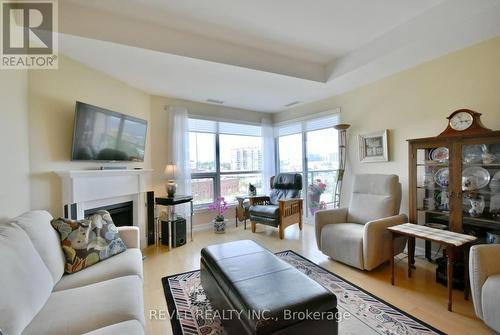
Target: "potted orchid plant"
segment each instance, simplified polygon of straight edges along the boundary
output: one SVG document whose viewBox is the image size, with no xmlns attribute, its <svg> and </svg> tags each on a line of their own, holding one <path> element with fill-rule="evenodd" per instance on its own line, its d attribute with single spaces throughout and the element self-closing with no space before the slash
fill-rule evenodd
<svg viewBox="0 0 500 335">
<path fill-rule="evenodd" d="M 226 223 L 224 218 L 224 214 L 227 210 L 229 207 L 227 202 L 226 202 L 224 197 L 217 197 L 216 201 L 208 206 L 208 209 L 217 213 L 217 215 L 214 219 L 213 221 L 214 225 L 214 232 L 217 233 L 225 233 L 225 227 Z"/>
</svg>

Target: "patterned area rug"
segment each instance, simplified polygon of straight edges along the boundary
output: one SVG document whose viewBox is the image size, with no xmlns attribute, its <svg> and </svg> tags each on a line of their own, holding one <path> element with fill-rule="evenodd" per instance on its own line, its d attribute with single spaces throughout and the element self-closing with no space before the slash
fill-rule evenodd
<svg viewBox="0 0 500 335">
<path fill-rule="evenodd" d="M 275 254 L 276 255 L 331 291 L 337 296 L 339 312 L 348 312 L 350 317 L 339 322 L 339 334 L 403 334 L 407 335 L 426 334 L 445 334 L 438 330 L 413 317 L 338 276 L 319 266 L 292 251 L 286 251 Z M 224 334 L 223 327 L 205 294 L 200 282 L 200 271 L 194 271 L 162 278 L 163 285 L 174 335 L 187 334 L 214 334 L 220 335 Z M 215 317 L 206 317 L 212 315 Z"/>
</svg>

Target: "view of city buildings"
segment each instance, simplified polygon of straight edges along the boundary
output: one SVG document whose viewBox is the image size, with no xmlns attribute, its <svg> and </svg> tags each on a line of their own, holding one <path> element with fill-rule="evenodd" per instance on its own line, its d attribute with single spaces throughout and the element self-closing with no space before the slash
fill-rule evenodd
<svg viewBox="0 0 500 335">
<path fill-rule="evenodd" d="M 260 147 L 247 147 L 243 148 L 235 148 L 231 149 L 231 161 L 229 171 L 260 171 L 262 164 L 262 151 Z"/>
<path fill-rule="evenodd" d="M 240 172 L 260 171 L 262 166 L 262 150 L 260 146 L 243 146 L 239 147 L 234 147 L 230 149 L 229 160 L 227 155 L 221 155 L 220 168 L 222 172 L 235 172 L 235 174 L 222 175 L 220 181 L 220 187 L 221 195 L 225 197 L 229 202 L 235 201 L 235 196 L 247 193 L 249 183 L 256 185 L 259 191 L 261 188 L 261 174 L 236 174 Z M 213 178 L 192 179 L 192 191 L 195 198 L 195 203 L 200 204 L 212 202 L 215 194 L 214 188 L 215 184 Z M 216 162 L 210 161 L 195 160 L 191 159 L 190 164 L 192 172 L 199 172 L 207 169 L 212 172 Z"/>
</svg>

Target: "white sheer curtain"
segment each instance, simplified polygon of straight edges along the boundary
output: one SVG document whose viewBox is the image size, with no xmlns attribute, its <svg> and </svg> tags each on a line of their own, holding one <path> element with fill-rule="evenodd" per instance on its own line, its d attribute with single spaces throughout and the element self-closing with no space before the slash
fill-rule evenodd
<svg viewBox="0 0 500 335">
<path fill-rule="evenodd" d="M 169 106 L 168 109 L 172 127 L 171 150 L 171 155 L 170 159 L 172 164 L 176 165 L 176 178 L 177 190 L 176 194 L 181 195 L 191 195 L 191 173 L 190 168 L 189 145 L 188 113 L 185 107 Z"/>
<path fill-rule="evenodd" d="M 262 169 L 263 183 L 263 190 L 264 194 L 270 194 L 270 178 L 275 175 L 275 146 L 274 131 L 272 123 L 270 119 L 265 118 L 261 120 L 262 132 L 262 151 L 263 165 Z"/>
</svg>

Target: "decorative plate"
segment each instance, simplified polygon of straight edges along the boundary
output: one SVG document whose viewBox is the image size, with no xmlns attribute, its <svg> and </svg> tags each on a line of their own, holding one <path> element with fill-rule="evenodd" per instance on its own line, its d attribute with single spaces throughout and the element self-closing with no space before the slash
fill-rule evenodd
<svg viewBox="0 0 500 335">
<path fill-rule="evenodd" d="M 466 189 L 470 191 L 473 190 L 480 189 L 486 187 L 489 183 L 491 177 L 488 171 L 482 167 L 472 166 L 474 167 L 469 167 L 463 170 L 462 175 L 462 180 L 467 179 L 472 181 Z"/>
<path fill-rule="evenodd" d="M 434 148 L 429 151 L 429 159 L 432 161 L 441 161 L 439 162 L 447 161 L 449 158 L 449 153 L 448 148 L 444 147 L 437 147 L 439 148 Z"/>
<path fill-rule="evenodd" d="M 448 187 L 449 183 L 449 169 L 447 168 L 443 168 L 441 169 L 440 169 L 435 173 L 434 178 L 435 182 L 440 186 L 445 188 Z"/>
</svg>

